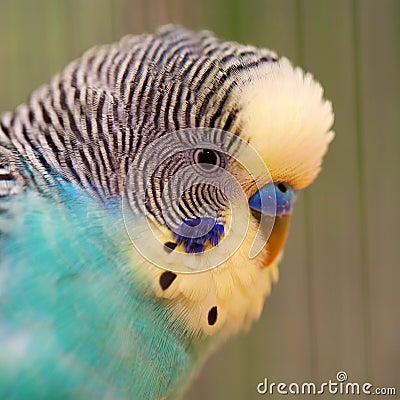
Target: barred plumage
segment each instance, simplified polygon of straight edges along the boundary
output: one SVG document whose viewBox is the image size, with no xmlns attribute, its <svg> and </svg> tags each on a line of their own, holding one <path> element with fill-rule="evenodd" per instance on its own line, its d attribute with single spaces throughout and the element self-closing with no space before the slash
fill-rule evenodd
<svg viewBox="0 0 400 400">
<path fill-rule="evenodd" d="M 208 32 L 204 31 L 197 34 L 172 26 L 161 28 L 155 35 L 128 36 L 116 44 L 96 47 L 86 52 L 83 57 L 72 63 L 51 82 L 33 93 L 27 104 L 19 107 L 15 112 L 4 115 L 0 122 L 0 168 L 8 169 L 16 185 L 36 185 L 40 190 L 40 185 L 16 167 L 15 162 L 7 157 L 5 148 L 30 163 L 36 171 L 50 179 L 56 174 L 87 189 L 104 199 L 121 194 L 128 170 L 134 157 L 141 153 L 147 144 L 166 133 L 189 127 L 214 127 L 240 134 L 239 107 L 233 94 L 243 81 L 251 78 L 249 70 L 262 64 L 276 62 L 278 57 L 272 52 L 230 42 L 221 42 Z M 153 197 L 152 204 L 157 208 L 157 200 Z M 186 204 L 186 216 L 191 205 Z"/>
</svg>

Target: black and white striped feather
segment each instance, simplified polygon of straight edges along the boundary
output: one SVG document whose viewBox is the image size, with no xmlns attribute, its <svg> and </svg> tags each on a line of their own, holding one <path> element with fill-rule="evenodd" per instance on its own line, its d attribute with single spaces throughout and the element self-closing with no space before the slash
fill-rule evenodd
<svg viewBox="0 0 400 400">
<path fill-rule="evenodd" d="M 93 48 L 68 66 L 49 83 L 33 93 L 26 104 L 20 106 L 13 112 L 4 114 L 0 120 L 0 197 L 10 196 L 28 186 L 40 190 L 57 176 L 79 185 L 103 199 L 121 195 L 126 177 L 133 160 L 139 156 L 148 144 L 167 133 L 186 128 L 203 127 L 218 128 L 240 135 L 239 105 L 237 100 L 232 94 L 239 81 L 252 78 L 248 71 L 263 64 L 277 62 L 277 56 L 271 51 L 219 40 L 207 31 L 193 33 L 181 28 L 169 25 L 162 28 L 156 33 L 137 36 L 127 36 L 117 43 Z M 149 195 L 150 212 L 159 220 L 159 201 L 156 197 L 164 179 L 159 179 Z M 200 187 L 197 195 L 191 197 L 193 203 L 200 203 L 202 198 L 215 197 L 215 193 L 201 193 Z M 191 214 L 189 201 L 184 207 L 186 214 Z M 216 202 L 223 203 L 221 196 L 216 196 Z M 31 168 L 21 168 L 26 162 Z M 141 201 L 133 196 L 132 202 Z"/>
</svg>

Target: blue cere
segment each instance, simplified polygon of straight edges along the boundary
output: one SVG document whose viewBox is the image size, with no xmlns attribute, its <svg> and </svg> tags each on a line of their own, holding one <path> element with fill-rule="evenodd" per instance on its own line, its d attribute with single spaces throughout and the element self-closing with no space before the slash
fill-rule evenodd
<svg viewBox="0 0 400 400">
<path fill-rule="evenodd" d="M 184 244 L 186 253 L 199 253 L 203 252 L 207 241 L 209 241 L 212 246 L 217 246 L 224 233 L 224 225 L 213 218 L 207 217 L 202 218 L 193 218 L 185 220 L 183 222 L 174 234 L 174 238 L 177 244 Z"/>
<path fill-rule="evenodd" d="M 295 192 L 288 184 L 280 182 L 271 183 L 264 186 L 250 198 L 249 203 L 250 208 L 268 215 L 281 215 L 289 213 L 292 209 L 296 197 Z M 277 199 L 275 204 L 274 197 Z"/>
</svg>

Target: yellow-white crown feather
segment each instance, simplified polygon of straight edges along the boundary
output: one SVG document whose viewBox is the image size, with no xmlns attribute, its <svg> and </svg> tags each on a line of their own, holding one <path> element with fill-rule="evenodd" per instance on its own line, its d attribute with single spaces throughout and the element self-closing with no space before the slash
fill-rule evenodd
<svg viewBox="0 0 400 400">
<path fill-rule="evenodd" d="M 287 182 L 295 189 L 301 189 L 309 185 L 315 178 L 320 170 L 323 157 L 327 150 L 329 144 L 334 137 L 334 132 L 330 130 L 333 123 L 333 115 L 331 103 L 323 98 L 323 89 L 310 73 L 305 73 L 298 67 L 294 68 L 286 58 L 281 58 L 279 62 L 260 65 L 247 75 L 239 85 L 237 95 L 241 110 L 240 114 L 243 136 L 247 136 L 252 144 L 261 155 L 270 171 L 273 180 Z"/>
</svg>

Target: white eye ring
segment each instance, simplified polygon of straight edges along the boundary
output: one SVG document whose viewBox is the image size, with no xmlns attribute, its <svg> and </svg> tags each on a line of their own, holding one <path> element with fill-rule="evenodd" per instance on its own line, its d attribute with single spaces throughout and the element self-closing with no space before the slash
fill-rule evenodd
<svg viewBox="0 0 400 400">
<path fill-rule="evenodd" d="M 218 169 L 221 165 L 221 157 L 219 153 L 212 149 L 200 148 L 195 150 L 194 155 L 194 162 L 200 166 L 205 172 L 212 172 Z"/>
</svg>

